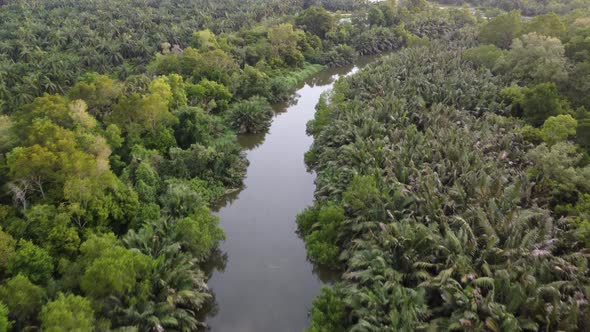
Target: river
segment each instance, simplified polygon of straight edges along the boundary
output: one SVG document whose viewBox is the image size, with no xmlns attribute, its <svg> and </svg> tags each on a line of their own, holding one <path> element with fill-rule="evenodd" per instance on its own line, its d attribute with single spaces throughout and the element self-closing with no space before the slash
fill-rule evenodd
<svg viewBox="0 0 590 332">
<path fill-rule="evenodd" d="M 315 174 L 307 171 L 303 157 L 313 141 L 312 137 L 306 135 L 306 123 L 313 118 L 316 105 L 322 93 L 331 89 L 335 80 L 340 76 L 354 72 L 359 68 L 350 66 L 336 69 L 326 69 L 308 80 L 297 90 L 291 102 L 274 106 L 276 113 L 269 131 L 264 134 L 239 136 L 238 141 L 246 151 L 249 164 L 243 190 L 230 196 L 217 212 L 227 238 L 220 246 L 222 266 L 213 272 L 208 284 L 215 297 L 215 304 L 206 320 L 212 331 L 229 332 L 302 331 L 308 326 L 308 312 L 323 283 L 330 283 L 334 274 L 317 268 L 307 260 L 304 242 L 296 233 L 295 216 L 313 202 Z M 362 66 L 372 59 L 368 57 L 358 61 L 358 66 Z"/>
</svg>

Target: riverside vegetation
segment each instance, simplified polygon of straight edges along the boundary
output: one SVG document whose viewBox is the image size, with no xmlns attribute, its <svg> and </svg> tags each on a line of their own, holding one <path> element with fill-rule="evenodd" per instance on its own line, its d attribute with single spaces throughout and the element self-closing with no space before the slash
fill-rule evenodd
<svg viewBox="0 0 590 332">
<path fill-rule="evenodd" d="M 305 160 L 317 173 L 315 203 L 298 216 L 298 227 L 306 242 L 309 256 L 318 263 L 342 269 L 341 281 L 323 291 L 314 303 L 310 331 L 581 331 L 590 329 L 588 256 L 590 216 L 590 124 L 588 78 L 588 32 L 590 15 L 587 7 L 559 16 L 551 12 L 525 21 L 518 12 L 507 12 L 421 46 L 404 49 L 373 64 L 361 72 L 338 82 L 334 91 L 323 97 L 307 130 L 316 139 Z"/>
<path fill-rule="evenodd" d="M 42 1 L 0 1 L 0 106 L 0 240 L 0 331 L 193 331 L 205 326 L 202 317 L 213 295 L 207 290 L 205 264 L 225 235 L 208 207 L 229 192 L 241 186 L 247 164 L 235 134 L 264 132 L 274 116 L 269 104 L 287 100 L 296 84 L 327 66 L 350 64 L 360 54 L 373 54 L 402 47 L 418 30 L 395 25 L 390 14 L 367 20 L 368 5 L 352 1 L 150 1 L 122 0 Z M 355 17 L 349 22 L 324 9 L 348 11 Z M 374 20 L 389 22 L 384 26 L 370 23 Z"/>
<path fill-rule="evenodd" d="M 235 134 L 264 132 L 274 115 L 269 104 L 287 100 L 296 84 L 325 67 L 351 64 L 360 55 L 402 50 L 338 84 L 333 94 L 323 97 L 309 131 L 316 140 L 305 160 L 318 173 L 316 203 L 300 215 L 298 223 L 312 261 L 344 270 L 342 281 L 318 296 L 311 313 L 311 331 L 452 329 L 457 330 L 583 330 L 587 328 L 587 250 L 590 243 L 589 92 L 588 12 L 581 9 L 539 16 L 524 23 L 517 12 L 500 14 L 486 23 L 465 9 L 439 10 L 420 0 L 368 4 L 358 1 L 250 0 L 246 1 L 28 0 L 0 1 L 0 210 L 0 331 L 193 331 L 203 327 L 202 315 L 213 295 L 207 290 L 205 264 L 225 235 L 208 207 L 241 185 L 247 164 Z"/>
</svg>

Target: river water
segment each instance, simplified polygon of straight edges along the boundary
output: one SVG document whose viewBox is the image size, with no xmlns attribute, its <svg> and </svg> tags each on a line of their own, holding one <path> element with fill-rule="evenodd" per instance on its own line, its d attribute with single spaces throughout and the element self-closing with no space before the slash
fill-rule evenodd
<svg viewBox="0 0 590 332">
<path fill-rule="evenodd" d="M 306 123 L 313 118 L 316 105 L 322 93 L 331 89 L 335 80 L 340 76 L 354 72 L 358 67 L 348 67 L 325 70 L 308 80 L 298 89 L 290 102 L 275 106 L 276 115 L 268 132 L 264 134 L 239 136 L 238 141 L 245 149 L 250 163 L 244 183 L 244 189 L 230 196 L 217 213 L 227 238 L 221 245 L 221 266 L 213 272 L 208 284 L 215 297 L 215 304 L 206 320 L 212 331 L 227 332 L 303 331 L 309 323 L 308 314 L 313 300 L 324 283 L 330 283 L 334 274 L 317 268 L 307 260 L 304 242 L 296 233 L 295 216 L 313 201 L 315 174 L 307 171 L 303 157 L 313 141 L 312 137 L 306 135 Z M 359 59 L 359 66 L 366 64 L 371 58 Z"/>
</svg>

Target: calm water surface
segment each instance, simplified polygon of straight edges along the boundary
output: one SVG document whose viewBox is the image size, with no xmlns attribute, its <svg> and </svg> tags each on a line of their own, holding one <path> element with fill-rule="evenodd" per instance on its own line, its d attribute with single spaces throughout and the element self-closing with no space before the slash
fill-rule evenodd
<svg viewBox="0 0 590 332">
<path fill-rule="evenodd" d="M 231 332 L 302 331 L 308 326 L 308 313 L 314 297 L 318 295 L 322 285 L 333 280 L 330 272 L 317 269 L 307 260 L 304 243 L 296 233 L 295 215 L 313 202 L 315 175 L 307 171 L 303 158 L 312 143 L 312 137 L 306 135 L 306 123 L 313 118 L 315 107 L 322 93 L 332 88 L 334 80 L 340 76 L 353 72 L 356 68 L 348 67 L 323 71 L 308 81 L 298 90 L 290 103 L 275 106 L 277 113 L 268 132 L 260 135 L 247 135 L 239 137 L 240 144 L 246 149 L 249 163 L 243 190 L 230 196 L 218 212 L 221 224 L 226 234 L 226 241 L 220 246 L 222 266 L 213 272 L 208 284 L 215 295 L 215 304 L 207 320 L 212 331 Z M 359 65 L 366 63 L 370 59 L 363 59 Z"/>
</svg>

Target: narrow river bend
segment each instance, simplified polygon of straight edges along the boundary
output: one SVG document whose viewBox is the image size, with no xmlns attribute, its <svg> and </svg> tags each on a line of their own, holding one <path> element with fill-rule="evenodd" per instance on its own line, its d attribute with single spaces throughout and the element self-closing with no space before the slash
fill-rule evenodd
<svg viewBox="0 0 590 332">
<path fill-rule="evenodd" d="M 243 135 L 238 140 L 247 152 L 247 158 L 250 162 L 242 191 L 230 196 L 217 213 L 227 238 L 219 247 L 226 259 L 225 268 L 213 272 L 208 284 L 215 297 L 215 307 L 206 320 L 212 331 L 227 332 L 303 331 L 308 326 L 308 312 L 315 297 L 324 283 L 331 282 L 330 273 L 316 269 L 307 259 L 304 242 L 296 233 L 295 216 L 313 201 L 315 174 L 307 171 L 303 157 L 312 143 L 312 137 L 306 135 L 306 123 L 313 118 L 316 105 L 322 93 L 331 89 L 335 80 L 340 76 L 356 71 L 357 67 L 349 67 L 324 70 L 308 80 L 296 92 L 291 103 L 275 106 L 276 115 L 268 132 L 260 135 Z M 371 59 L 362 59 L 358 65 L 366 64 Z"/>
</svg>

